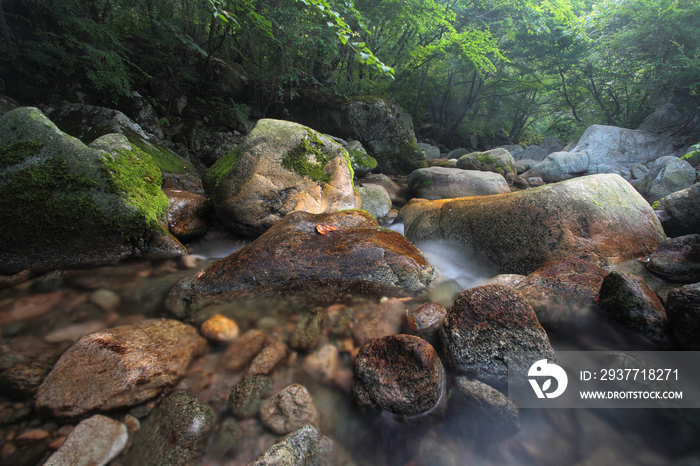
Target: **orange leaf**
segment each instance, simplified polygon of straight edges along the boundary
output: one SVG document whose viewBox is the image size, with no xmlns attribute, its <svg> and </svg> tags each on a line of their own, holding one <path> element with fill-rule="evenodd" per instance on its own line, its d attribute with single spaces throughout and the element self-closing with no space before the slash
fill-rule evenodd
<svg viewBox="0 0 700 466">
<path fill-rule="evenodd" d="M 330 225 L 317 224 L 316 227 L 317 232 L 323 235 L 325 235 L 329 233 L 327 232 L 339 230 L 338 229 L 338 228 L 334 226 Z"/>
</svg>

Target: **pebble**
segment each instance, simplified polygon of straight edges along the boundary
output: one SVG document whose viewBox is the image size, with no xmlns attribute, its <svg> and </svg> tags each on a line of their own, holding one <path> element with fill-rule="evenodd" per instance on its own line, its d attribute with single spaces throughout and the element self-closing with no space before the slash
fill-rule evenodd
<svg viewBox="0 0 700 466">
<path fill-rule="evenodd" d="M 227 348 L 221 358 L 221 363 L 224 369 L 235 372 L 240 370 L 250 363 L 257 354 L 261 351 L 268 341 L 268 337 L 266 333 L 257 329 L 252 329 L 242 335 L 231 344 Z"/>
<path fill-rule="evenodd" d="M 447 314 L 447 310 L 441 304 L 433 303 L 426 303 L 412 311 L 406 310 L 408 326 L 412 332 L 426 339 L 435 335 L 441 326 L 444 319 Z"/>
<path fill-rule="evenodd" d="M 121 300 L 120 296 L 116 292 L 106 289 L 98 289 L 90 294 L 89 301 L 96 305 L 106 312 L 114 311 L 120 304 Z"/>
<path fill-rule="evenodd" d="M 107 327 L 107 323 L 103 321 L 90 321 L 82 323 L 69 325 L 59 328 L 48 333 L 42 338 L 46 343 L 75 342 L 85 335 L 103 330 Z"/>
<path fill-rule="evenodd" d="M 314 427 L 309 425 L 305 425 L 286 436 L 282 441 L 274 445 L 267 450 L 248 466 L 268 466 L 297 465 L 301 466 L 324 465 L 333 465 L 337 463 L 334 457 L 335 443 Z"/>
<path fill-rule="evenodd" d="M 35 442 L 46 439 L 51 435 L 44 430 L 40 429 L 31 429 L 14 438 L 14 442 L 18 445 L 23 445 Z"/>
<path fill-rule="evenodd" d="M 318 415 L 309 392 L 304 386 L 297 384 L 292 384 L 263 402 L 260 411 L 260 419 L 265 427 L 275 434 L 284 435 L 302 427 L 307 424 L 314 425 L 318 425 Z"/>
<path fill-rule="evenodd" d="M 313 379 L 324 384 L 328 384 L 333 381 L 342 365 L 342 362 L 337 347 L 331 344 L 326 344 L 316 351 L 308 355 L 303 361 L 302 366 L 305 372 Z"/>
<path fill-rule="evenodd" d="M 243 436 L 243 432 L 238 422 L 232 418 L 226 418 L 220 425 L 218 429 L 213 436 L 213 439 L 206 450 L 206 455 L 208 459 L 213 460 L 221 459 L 232 454 L 238 448 Z"/>
<path fill-rule="evenodd" d="M 389 335 L 394 335 L 400 333 L 401 326 L 405 319 L 406 313 L 406 305 L 399 299 L 393 298 L 391 299 L 384 299 L 378 304 L 371 305 L 366 308 L 356 310 L 353 314 L 353 318 L 350 325 L 352 335 L 357 345 L 360 346 L 371 339 Z"/>
<path fill-rule="evenodd" d="M 318 344 L 321 334 L 321 328 L 324 317 L 323 311 L 317 309 L 303 316 L 291 335 L 289 341 L 289 347 L 295 350 L 302 351 L 309 351 L 315 348 Z"/>
<path fill-rule="evenodd" d="M 206 320 L 200 327 L 200 333 L 208 340 L 214 342 L 229 342 L 235 340 L 239 335 L 239 328 L 236 322 L 229 318 L 219 314 L 217 314 Z"/>
<path fill-rule="evenodd" d="M 287 349 L 286 345 L 277 339 L 271 338 L 268 345 L 263 348 L 253 360 L 250 365 L 248 371 L 248 375 L 265 375 L 270 373 L 285 357 L 287 353 Z"/>
<path fill-rule="evenodd" d="M 60 303 L 69 299 L 76 293 L 63 290 L 40 294 L 26 296 L 17 299 L 0 309 L 0 326 L 8 326 L 16 322 L 30 320 L 44 315 L 50 312 Z"/>
<path fill-rule="evenodd" d="M 256 375 L 245 379 L 232 390 L 228 400 L 228 405 L 233 415 L 237 417 L 242 418 L 257 415 L 264 399 L 269 397 L 272 391 L 272 383 L 270 378 L 264 375 Z"/>
<path fill-rule="evenodd" d="M 127 428 L 124 424 L 102 415 L 94 415 L 78 424 L 62 445 L 49 459 L 43 466 L 102 466 L 108 463 L 120 453 L 126 445 L 128 438 Z"/>
</svg>

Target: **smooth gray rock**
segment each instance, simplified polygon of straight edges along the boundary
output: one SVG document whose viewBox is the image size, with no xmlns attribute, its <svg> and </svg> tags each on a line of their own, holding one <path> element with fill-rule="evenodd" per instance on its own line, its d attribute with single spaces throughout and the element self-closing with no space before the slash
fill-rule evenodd
<svg viewBox="0 0 700 466">
<path fill-rule="evenodd" d="M 548 136 L 538 145 L 549 154 L 563 150 L 564 146 L 563 142 L 556 137 L 552 136 Z"/>
<path fill-rule="evenodd" d="M 700 232 L 700 183 L 697 183 L 690 187 L 670 194 L 660 200 L 658 208 L 664 211 L 666 215 L 665 219 L 660 221 L 667 235 L 671 237 L 676 237 Z"/>
<path fill-rule="evenodd" d="M 547 150 L 544 149 L 537 145 L 534 144 L 529 146 L 520 154 L 519 159 L 531 159 L 537 161 L 543 161 L 548 154 Z"/>
<path fill-rule="evenodd" d="M 367 184 L 356 188 L 362 200 L 362 209 L 367 211 L 374 217 L 378 219 L 384 217 L 388 214 L 392 207 L 391 199 L 386 189 L 381 186 L 372 184 Z"/>
<path fill-rule="evenodd" d="M 505 177 L 510 173 L 517 174 L 515 161 L 508 151 L 502 148 L 497 148 L 483 152 L 475 152 L 464 155 L 458 158 L 457 167 L 464 170 L 475 170 L 492 172 L 497 173 Z"/>
<path fill-rule="evenodd" d="M 101 415 L 94 415 L 78 424 L 63 444 L 47 461 L 43 466 L 104 466 L 119 454 L 125 448 L 128 438 L 127 427 L 122 423 Z"/>
<path fill-rule="evenodd" d="M 441 156 L 440 149 L 434 146 L 427 144 L 422 143 L 418 143 L 418 147 L 425 153 L 426 160 L 428 161 L 442 157 Z"/>
<path fill-rule="evenodd" d="M 414 171 L 407 178 L 409 189 L 416 197 L 431 200 L 445 199 L 506 193 L 511 192 L 504 177 L 500 174 L 487 171 L 467 170 L 457 168 L 431 167 Z"/>
<path fill-rule="evenodd" d="M 655 202 L 672 193 L 691 187 L 695 181 L 695 169 L 686 161 L 673 156 L 666 156 L 658 159 L 649 167 L 649 171 L 642 180 L 639 186 L 640 193 L 651 203 Z"/>
<path fill-rule="evenodd" d="M 521 175 L 526 178 L 531 177 L 540 177 L 546 182 L 557 182 L 585 175 L 589 172 L 590 156 L 587 152 L 556 152 L 546 156 L 545 159 Z"/>
<path fill-rule="evenodd" d="M 129 466 L 191 466 L 197 464 L 204 452 L 205 442 L 215 420 L 215 415 L 210 407 L 189 393 L 182 391 L 178 391 L 169 396 L 149 415 L 133 438 L 133 446 L 128 461 Z"/>
</svg>

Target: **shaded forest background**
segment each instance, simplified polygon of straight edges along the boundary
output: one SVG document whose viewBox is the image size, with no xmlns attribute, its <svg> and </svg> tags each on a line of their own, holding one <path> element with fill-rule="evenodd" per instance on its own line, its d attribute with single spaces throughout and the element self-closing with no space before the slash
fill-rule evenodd
<svg viewBox="0 0 700 466">
<path fill-rule="evenodd" d="M 164 127 L 204 118 L 213 123 L 238 128 L 259 117 L 285 118 L 290 110 L 301 112 L 308 103 L 344 101 L 358 95 L 379 94 L 391 96 L 412 116 L 419 137 L 457 148 L 468 138 L 483 138 L 502 129 L 513 143 L 536 144 L 547 134 L 568 142 L 594 123 L 636 128 L 659 104 L 674 103 L 691 121 L 700 109 L 700 4 L 695 0 L 514 0 L 355 0 L 172 0 L 7 0 L 0 2 L 0 91 L 26 105 L 54 106 L 75 101 L 115 108 L 127 107 L 136 95 L 151 102 Z"/>
</svg>

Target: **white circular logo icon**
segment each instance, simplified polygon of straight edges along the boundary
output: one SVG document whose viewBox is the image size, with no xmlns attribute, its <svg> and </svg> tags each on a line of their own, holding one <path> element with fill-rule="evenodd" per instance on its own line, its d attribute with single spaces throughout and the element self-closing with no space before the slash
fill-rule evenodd
<svg viewBox="0 0 700 466">
<path fill-rule="evenodd" d="M 559 366 L 553 363 L 548 363 L 546 359 L 542 359 L 535 362 L 530 368 L 528 372 L 528 377 L 538 377 L 542 378 L 547 377 L 543 382 L 541 387 L 537 379 L 530 378 L 529 381 L 538 398 L 555 398 L 561 395 L 566 389 L 568 382 L 568 378 L 566 372 Z M 552 379 L 555 379 L 557 383 L 555 391 L 549 392 L 552 384 Z"/>
</svg>

